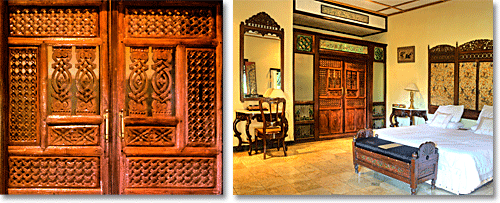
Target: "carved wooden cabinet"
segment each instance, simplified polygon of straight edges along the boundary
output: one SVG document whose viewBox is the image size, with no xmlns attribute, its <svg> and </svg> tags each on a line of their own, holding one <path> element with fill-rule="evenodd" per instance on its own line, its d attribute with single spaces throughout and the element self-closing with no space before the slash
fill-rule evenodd
<svg viewBox="0 0 500 203">
<path fill-rule="evenodd" d="M 0 14 L 7 19 L 2 19 L 0 71 L 1 75 L 1 135 L 0 192 L 11 194 L 222 194 L 222 84 L 222 2 L 181 2 L 165 1 L 161 2 L 105 1 L 91 0 L 87 1 L 0 1 Z"/>
</svg>

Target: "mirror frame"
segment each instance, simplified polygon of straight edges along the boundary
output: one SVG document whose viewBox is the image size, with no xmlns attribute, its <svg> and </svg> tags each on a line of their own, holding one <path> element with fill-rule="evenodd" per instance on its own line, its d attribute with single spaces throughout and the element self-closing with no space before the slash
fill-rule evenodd
<svg viewBox="0 0 500 203">
<path fill-rule="evenodd" d="M 281 78 L 281 89 L 284 90 L 284 29 L 277 24 L 275 20 L 271 18 L 266 12 L 261 12 L 240 23 L 240 101 L 242 102 L 246 101 L 259 100 L 260 97 L 250 98 L 245 98 L 244 95 L 242 85 L 243 77 L 244 55 L 244 36 L 246 32 L 252 31 L 257 33 L 263 36 L 270 34 L 271 35 L 276 35 L 280 40 L 280 49 L 281 47 L 280 54 L 281 62 L 280 66 Z"/>
</svg>

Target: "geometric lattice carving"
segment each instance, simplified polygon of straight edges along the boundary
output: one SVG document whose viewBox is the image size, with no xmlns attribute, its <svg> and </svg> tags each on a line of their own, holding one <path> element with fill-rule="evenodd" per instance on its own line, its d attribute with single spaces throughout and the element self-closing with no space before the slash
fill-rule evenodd
<svg viewBox="0 0 500 203">
<path fill-rule="evenodd" d="M 137 127 L 126 127 L 126 135 L 125 139 L 126 145 L 147 146 L 173 146 L 175 138 L 175 127 L 149 127 L 151 126 L 143 127 Z"/>
<path fill-rule="evenodd" d="M 99 140 L 99 126 L 95 125 L 96 126 L 49 126 L 48 137 L 49 145 L 53 146 L 72 145 L 97 145 Z"/>
<path fill-rule="evenodd" d="M 459 105 L 464 105 L 464 109 L 476 110 L 476 82 L 477 62 L 465 62 L 459 64 Z"/>
<path fill-rule="evenodd" d="M 128 187 L 215 187 L 215 158 L 128 158 L 128 164 L 127 179 Z"/>
<path fill-rule="evenodd" d="M 38 105 L 37 101 L 38 95 L 38 71 L 37 67 L 38 49 L 35 47 L 11 47 L 9 50 L 9 106 L 9 142 L 14 142 L 33 143 L 37 141 L 38 127 Z"/>
<path fill-rule="evenodd" d="M 478 85 L 479 93 L 478 110 L 482 110 L 483 105 L 488 105 L 492 106 L 493 104 L 493 62 L 480 62 L 479 65 L 479 81 Z"/>
<path fill-rule="evenodd" d="M 320 99 L 319 101 L 320 108 L 327 108 L 329 107 L 334 108 L 338 108 L 342 107 L 342 99 L 338 98 L 334 98 L 336 99 Z"/>
<path fill-rule="evenodd" d="M 214 13 L 211 9 L 205 8 L 180 8 L 157 8 L 153 9 L 131 8 L 127 8 L 125 19 L 126 29 L 128 37 L 187 37 L 191 38 L 200 37 L 215 37 L 215 20 Z"/>
<path fill-rule="evenodd" d="M 152 116 L 168 116 L 172 115 L 172 104 L 171 100 L 172 96 L 173 76 L 172 78 L 173 63 L 173 50 L 165 48 L 153 48 L 153 60 L 154 64 L 152 68 L 155 72 L 153 73 L 151 81 L 153 90 L 152 97 Z"/>
<path fill-rule="evenodd" d="M 322 96 L 327 96 L 328 89 L 327 88 L 327 84 L 328 70 L 330 69 L 320 68 L 319 69 L 319 95 Z M 333 85 L 333 80 L 332 83 Z"/>
<path fill-rule="evenodd" d="M 215 146 L 215 105 L 216 89 L 215 85 L 216 81 L 215 68 L 215 51 L 204 49 L 202 50 L 189 50 L 187 54 L 188 62 L 188 129 L 188 146 Z"/>
<path fill-rule="evenodd" d="M 364 107 L 365 104 L 364 99 L 350 99 L 346 100 L 346 107 Z"/>
<path fill-rule="evenodd" d="M 76 52 L 78 64 L 76 65 L 77 71 L 75 76 L 77 91 L 76 95 L 78 100 L 76 110 L 77 114 L 95 114 L 97 111 L 97 95 L 94 90 L 98 87 L 98 79 L 94 71 L 96 67 L 94 61 L 96 57 L 96 47 L 77 47 Z"/>
<path fill-rule="evenodd" d="M 445 105 L 450 105 L 454 104 L 454 63 L 431 63 L 430 90 L 430 100 L 431 105 L 438 105 L 436 106 Z"/>
<path fill-rule="evenodd" d="M 320 65 L 321 67 L 338 68 L 342 68 L 342 61 L 334 60 L 320 59 Z"/>
<path fill-rule="evenodd" d="M 302 35 L 297 35 L 297 39 L 296 43 L 297 47 L 296 46 L 297 51 L 305 51 L 309 52 L 313 50 L 312 49 L 313 40 L 312 36 Z"/>
<path fill-rule="evenodd" d="M 9 181 L 8 186 L 20 188 L 25 187 L 56 187 L 60 188 L 89 187 L 99 187 L 99 169 L 100 167 L 99 158 L 95 157 L 9 157 Z"/>
<path fill-rule="evenodd" d="M 9 11 L 10 27 L 10 36 L 47 36 L 70 37 L 95 37 L 98 33 L 98 8 L 72 8 L 70 7 L 64 8 L 22 7 L 11 7 Z"/>
<path fill-rule="evenodd" d="M 146 92 L 147 94 L 147 76 L 146 71 L 148 70 L 148 66 L 146 64 L 149 58 L 148 56 L 149 48 L 147 47 L 130 47 L 130 58 L 132 63 L 130 64 L 129 69 L 133 71 L 128 75 L 129 84 L 128 84 L 130 92 L 128 93 L 129 101 L 128 107 L 130 116 L 147 116 Z"/>
<path fill-rule="evenodd" d="M 64 46 L 59 47 L 53 47 L 53 51 L 52 58 L 54 62 L 52 65 L 53 70 L 51 77 L 52 97 L 54 99 L 51 106 L 52 114 L 62 114 L 66 115 L 71 114 L 71 102 L 70 100 L 71 94 L 70 90 L 72 82 L 72 76 L 69 70 L 73 66 L 70 63 L 71 57 L 72 47 Z"/>
</svg>

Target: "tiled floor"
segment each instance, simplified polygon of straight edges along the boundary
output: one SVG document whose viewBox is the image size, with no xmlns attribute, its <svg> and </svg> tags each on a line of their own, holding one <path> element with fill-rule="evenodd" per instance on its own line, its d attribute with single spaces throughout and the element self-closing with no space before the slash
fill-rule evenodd
<svg viewBox="0 0 500 203">
<path fill-rule="evenodd" d="M 275 148 L 268 150 L 268 157 L 265 161 L 261 152 L 249 156 L 247 152 L 239 152 L 233 153 L 233 194 L 238 195 L 329 195 L 333 194 L 352 195 L 410 195 L 410 188 L 408 184 L 362 167 L 359 175 L 355 174 L 352 162 L 352 137 L 339 139 L 296 144 L 289 146 L 286 158 L 282 151 Z M 429 184 L 423 183 L 418 186 L 416 195 L 453 195 L 453 194 L 438 188 L 432 191 Z M 494 183 L 490 182 L 472 193 L 472 195 L 493 195 Z"/>
</svg>

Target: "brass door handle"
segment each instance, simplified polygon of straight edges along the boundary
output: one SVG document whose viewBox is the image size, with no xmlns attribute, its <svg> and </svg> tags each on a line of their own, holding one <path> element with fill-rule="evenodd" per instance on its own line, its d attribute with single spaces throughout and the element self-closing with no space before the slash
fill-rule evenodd
<svg viewBox="0 0 500 203">
<path fill-rule="evenodd" d="M 109 137 L 109 111 L 110 110 L 106 109 L 104 115 L 103 115 L 105 123 L 104 127 L 105 129 L 105 140 L 108 141 Z"/>
<path fill-rule="evenodd" d="M 124 113 L 123 115 L 124 110 L 122 109 L 121 109 L 119 114 L 121 126 L 121 130 L 120 131 L 122 132 L 120 133 L 121 135 L 122 140 L 124 138 L 125 130 L 124 117 Z"/>
</svg>

